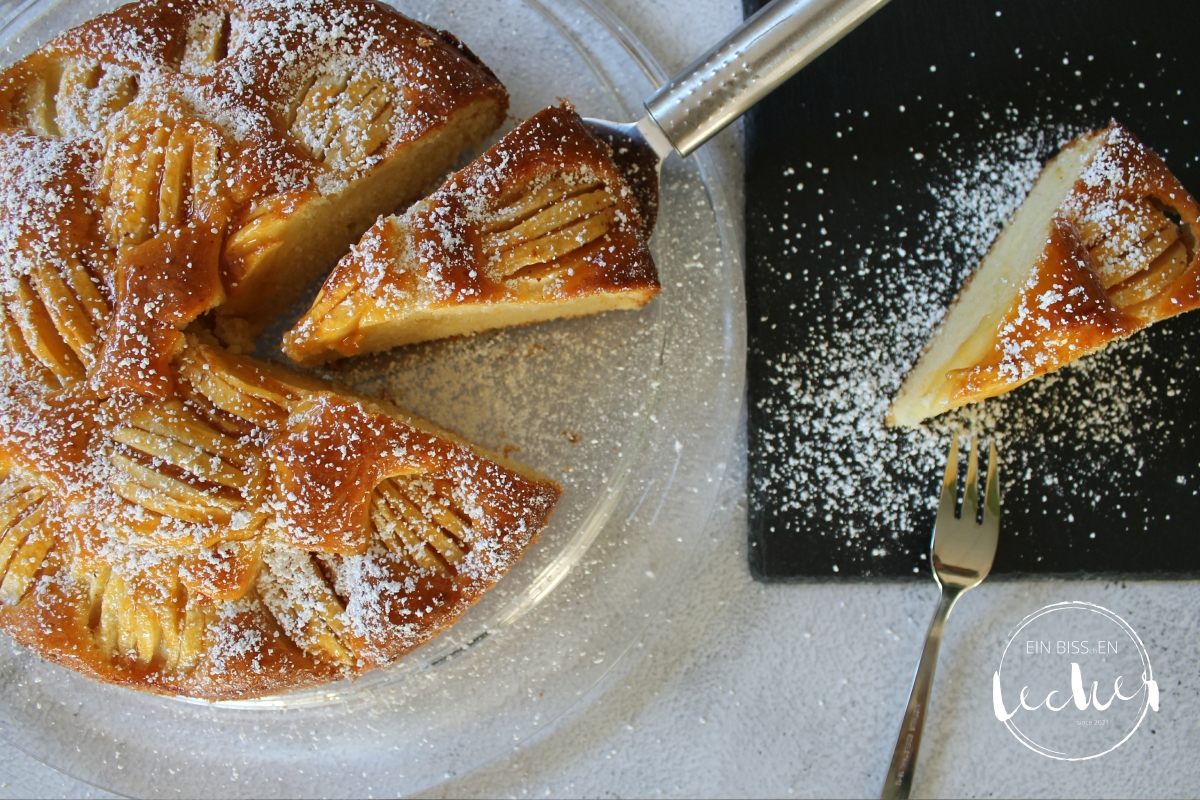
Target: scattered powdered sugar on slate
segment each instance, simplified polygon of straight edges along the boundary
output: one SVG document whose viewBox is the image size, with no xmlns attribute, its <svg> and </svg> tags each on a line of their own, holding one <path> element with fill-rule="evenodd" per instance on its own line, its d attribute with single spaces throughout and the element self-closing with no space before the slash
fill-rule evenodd
<svg viewBox="0 0 1200 800">
<path fill-rule="evenodd" d="M 924 260 L 937 260 L 951 272 L 954 292 L 974 269 L 1004 225 L 1009 220 L 1032 187 L 1048 154 L 1053 154 L 1082 131 L 1053 125 L 1025 129 L 997 131 L 983 151 L 972 156 L 957 154 L 944 145 L 937 158 L 953 166 L 947 175 L 930 183 L 928 190 L 938 203 L 937 216 L 931 220 L 921 220 L 925 229 L 909 232 L 919 238 L 913 251 Z M 931 309 L 940 321 L 945 308 Z"/>
<path fill-rule="evenodd" d="M 953 141 L 928 158 L 935 170 L 925 190 L 935 201 L 928 210 L 900 216 L 906 227 L 864 226 L 857 243 L 825 241 L 816 247 L 842 247 L 848 261 L 842 270 L 875 277 L 875 292 L 837 283 L 837 275 L 807 278 L 809 290 L 833 293 L 832 318 L 813 316 L 810 349 L 798 348 L 770 361 L 773 390 L 757 402 L 769 421 L 758 434 L 768 455 L 756 488 L 779 516 L 802 515 L 813 534 L 837 538 L 846 562 L 869 562 L 894 552 L 909 531 L 930 526 L 936 505 L 935 485 L 943 470 L 951 434 L 960 431 L 998 441 L 1005 487 L 1021 483 L 1027 492 L 1069 492 L 1056 475 L 1038 470 L 1040 455 L 1069 441 L 1075 447 L 1083 439 L 1096 447 L 1076 454 L 1070 464 L 1075 475 L 1097 475 L 1140 468 L 1138 451 L 1146 452 L 1171 431 L 1170 423 L 1151 412 L 1157 390 L 1144 384 L 1137 363 L 1154 356 L 1150 338 L 1142 334 L 1031 383 L 1010 394 L 941 416 L 918 430 L 888 428 L 883 421 L 891 401 L 959 289 L 1031 188 L 1045 160 L 1081 131 L 1037 121 L 1027 127 L 997 131 L 990 140 L 969 150 Z M 1104 497 L 1093 489 L 1084 499 L 1095 508 Z"/>
</svg>

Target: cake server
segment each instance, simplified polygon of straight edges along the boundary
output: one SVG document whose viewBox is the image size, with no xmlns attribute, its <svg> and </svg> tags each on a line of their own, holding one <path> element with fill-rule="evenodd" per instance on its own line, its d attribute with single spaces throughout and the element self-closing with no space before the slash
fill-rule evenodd
<svg viewBox="0 0 1200 800">
<path fill-rule="evenodd" d="M 623 124 L 599 119 L 586 119 L 596 133 L 613 147 L 615 159 L 629 181 L 646 216 L 647 230 L 652 230 L 657 211 L 660 172 L 663 160 L 673 153 L 689 155 L 884 5 L 888 0 L 773 0 L 645 100 L 645 115 L 636 122 Z"/>
</svg>

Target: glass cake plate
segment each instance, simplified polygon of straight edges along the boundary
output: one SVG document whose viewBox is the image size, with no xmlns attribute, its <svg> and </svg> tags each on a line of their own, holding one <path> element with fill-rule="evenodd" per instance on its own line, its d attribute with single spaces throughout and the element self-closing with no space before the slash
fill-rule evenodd
<svg viewBox="0 0 1200 800">
<path fill-rule="evenodd" d="M 710 513 L 735 430 L 743 389 L 745 323 L 739 248 L 713 165 L 703 151 L 685 161 L 673 157 L 664 166 L 661 207 L 652 246 L 665 291 L 640 312 L 619 312 L 411 347 L 350 362 L 332 377 L 369 392 L 384 391 L 406 408 L 540 470 L 564 487 L 549 527 L 513 570 L 451 629 L 396 664 L 352 682 L 252 701 L 213 704 L 161 697 L 100 684 L 41 660 L 2 637 L 0 657 L 0 736 L 35 757 L 93 785 L 133 796 L 365 796 L 409 794 L 481 764 L 526 739 L 573 707 L 633 645 L 689 566 L 689 557 Z M 635 119 L 642 102 L 663 77 L 650 55 L 604 7 L 585 0 L 403 0 L 393 3 L 402 13 L 455 33 L 491 67 L 512 93 L 511 118 L 521 119 L 564 97 L 584 115 L 623 121 Z M 5 65 L 21 57 L 56 34 L 120 3 L 30 0 L 0 8 Z M 264 355 L 277 358 L 278 327 L 264 336 Z"/>
</svg>

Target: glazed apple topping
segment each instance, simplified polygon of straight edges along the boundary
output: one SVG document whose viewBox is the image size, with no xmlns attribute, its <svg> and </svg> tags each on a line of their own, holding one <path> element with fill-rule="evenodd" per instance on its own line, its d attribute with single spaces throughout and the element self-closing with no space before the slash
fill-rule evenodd
<svg viewBox="0 0 1200 800">
<path fill-rule="evenodd" d="M 213 219 L 212 201 L 220 199 L 226 193 L 222 153 L 225 138 L 215 126 L 198 120 L 171 121 L 153 119 L 108 143 L 101 169 L 99 200 L 110 246 L 117 249 L 139 245 L 152 237 L 169 233 L 189 223 L 224 228 L 225 219 Z"/>
<path fill-rule="evenodd" d="M 88 601 L 90 605 L 89 626 L 94 641 L 112 662 L 129 661 L 146 665 L 156 661 L 167 670 L 186 670 L 194 666 L 208 644 L 207 631 L 216 618 L 216 608 L 209 599 L 191 593 L 179 578 L 177 559 L 167 559 L 133 574 L 127 574 L 120 568 L 105 564 L 90 576 Z"/>
<path fill-rule="evenodd" d="M 256 589 L 263 602 L 290 638 L 310 653 L 327 657 L 341 664 L 354 663 L 353 645 L 345 618 L 345 608 L 322 573 L 319 565 L 311 554 L 284 547 L 268 547 L 264 553 L 263 564 L 256 581 Z"/>
<path fill-rule="evenodd" d="M 1111 301 L 1117 308 L 1128 308 L 1152 299 L 1166 289 L 1182 274 L 1190 260 L 1187 232 L 1154 198 L 1146 197 L 1135 203 L 1124 201 L 1106 213 L 1089 215 L 1079 226 L 1080 235 L 1096 267 L 1097 274 Z"/>
<path fill-rule="evenodd" d="M 28 593 L 37 571 L 55 542 L 44 526 L 48 494 L 45 489 L 11 470 L 0 483 L 0 605 L 14 605 Z"/>
<path fill-rule="evenodd" d="M 238 511 L 255 508 L 265 480 L 261 456 L 241 442 L 221 433 L 177 401 L 169 401 L 155 406 L 143 407 L 133 414 L 128 422 L 115 428 L 109 435 L 115 446 L 110 459 L 125 478 L 114 483 L 113 488 L 123 498 L 155 513 L 195 523 L 228 526 Z M 239 528 L 247 537 L 256 528 L 244 520 Z"/>
<path fill-rule="evenodd" d="M 371 506 L 371 519 L 375 534 L 391 552 L 403 554 L 420 568 L 443 574 L 450 572 L 469 550 L 469 522 L 449 498 L 435 493 L 427 482 L 401 477 L 393 477 L 385 480 L 376 487 Z"/>
<path fill-rule="evenodd" d="M 605 235 L 618 221 L 615 199 L 602 183 L 588 182 L 572 182 L 559 175 L 537 190 L 500 209 L 481 227 L 482 245 L 489 268 L 498 279 L 512 278 L 528 267 L 551 262 Z"/>
<path fill-rule="evenodd" d="M 327 74 L 316 77 L 305 90 L 295 111 L 292 132 L 316 160 L 339 173 L 352 173 L 382 147 L 391 134 L 391 120 L 399 93 L 393 86 L 366 72 Z"/>
</svg>

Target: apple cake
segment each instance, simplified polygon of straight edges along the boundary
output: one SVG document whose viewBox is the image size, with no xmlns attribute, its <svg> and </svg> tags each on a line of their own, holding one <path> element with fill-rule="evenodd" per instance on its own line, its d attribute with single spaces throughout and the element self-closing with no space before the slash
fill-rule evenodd
<svg viewBox="0 0 1200 800">
<path fill-rule="evenodd" d="M 643 306 L 660 291 L 656 268 L 647 246 L 648 224 L 630 187 L 614 163 L 610 146 L 599 140 L 568 103 L 544 109 L 521 124 L 477 160 L 449 178 L 438 190 L 400 215 L 380 219 L 332 272 L 310 310 L 284 338 L 284 353 L 301 364 L 317 364 L 339 357 L 382 350 L 405 344 L 504 327 Z"/>
<path fill-rule="evenodd" d="M 1200 208 L 1159 157 L 1116 121 L 1108 127 L 1078 137 L 1047 163 L 1025 200 L 965 285 L 900 389 L 888 415 L 888 423 L 910 426 L 954 408 L 1002 394 L 1154 323 L 1200 305 L 1200 271 L 1197 267 Z"/>
<path fill-rule="evenodd" d="M 401 657 L 451 623 L 517 560 L 546 523 L 561 490 L 548 480 L 382 402 L 240 355 L 217 338 L 248 336 L 376 217 L 412 195 L 500 124 L 507 105 L 505 89 L 460 43 L 376 4 L 346 0 L 276 0 L 186 3 L 152 0 L 128 5 L 64 34 L 0 75 L 0 607 L 0 627 L 43 657 L 99 679 L 142 689 L 213 699 L 253 697 L 357 675 Z"/>
</svg>

